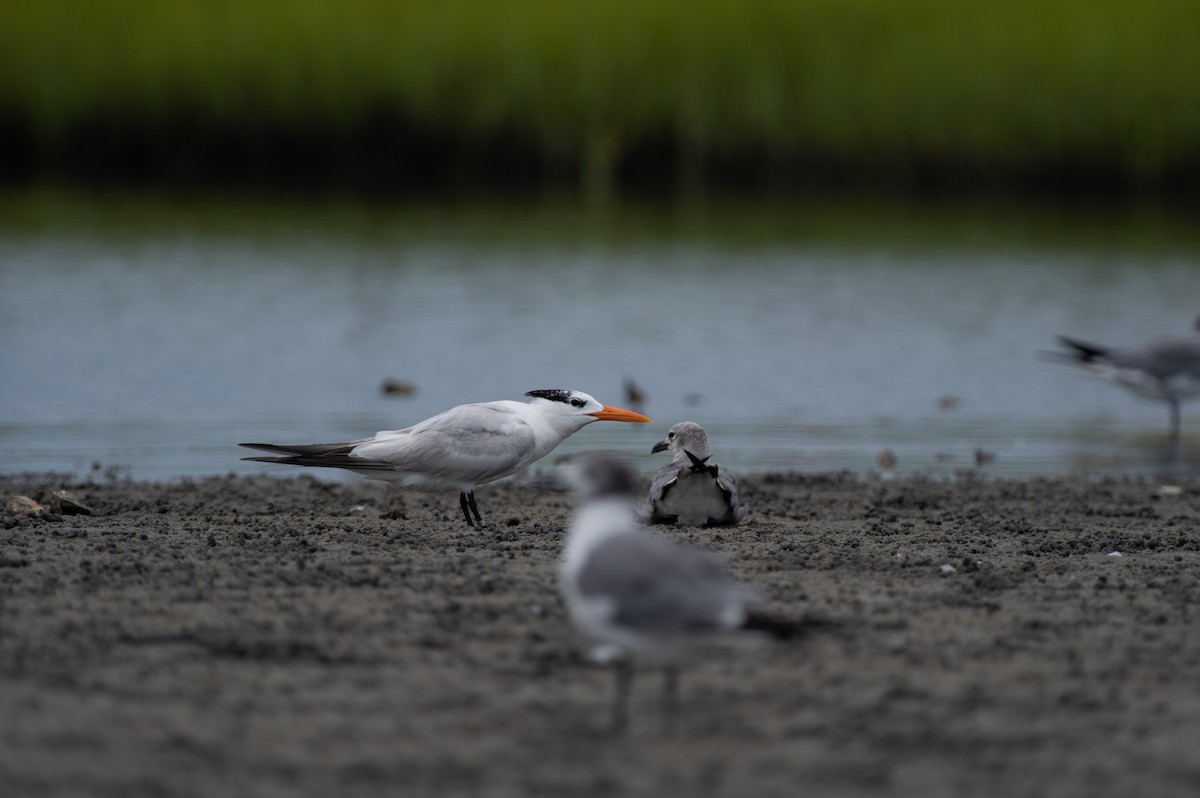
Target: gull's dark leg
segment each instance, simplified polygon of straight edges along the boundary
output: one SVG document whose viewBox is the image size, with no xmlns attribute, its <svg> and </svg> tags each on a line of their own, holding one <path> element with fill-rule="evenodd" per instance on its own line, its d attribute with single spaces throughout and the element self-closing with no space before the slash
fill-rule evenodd
<svg viewBox="0 0 1200 798">
<path fill-rule="evenodd" d="M 474 525 L 470 511 L 470 505 L 467 492 L 460 492 L 460 506 L 465 517 L 469 527 L 473 527 Z"/>
<path fill-rule="evenodd" d="M 1168 401 L 1170 413 L 1170 441 L 1173 446 L 1178 443 L 1180 434 L 1181 422 L 1180 404 L 1178 400 Z"/>
<path fill-rule="evenodd" d="M 678 693 L 679 671 L 676 666 L 666 666 L 663 673 L 662 718 L 664 734 L 673 735 L 678 725 Z"/>
<path fill-rule="evenodd" d="M 482 519 L 476 503 L 476 502 L 473 490 L 466 494 L 470 511 L 473 513 L 477 526 L 482 527 L 483 525 Z M 468 518 L 468 522 L 470 522 L 470 518 Z"/>
<path fill-rule="evenodd" d="M 611 729 L 614 734 L 624 733 L 628 725 L 629 707 L 630 697 L 634 673 L 633 664 L 629 659 L 621 658 L 614 663 L 615 687 Z"/>
</svg>

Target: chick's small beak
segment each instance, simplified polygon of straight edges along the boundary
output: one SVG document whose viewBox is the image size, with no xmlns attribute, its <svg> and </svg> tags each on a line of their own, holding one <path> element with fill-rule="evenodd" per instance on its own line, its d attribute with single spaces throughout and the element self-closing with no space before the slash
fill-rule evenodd
<svg viewBox="0 0 1200 798">
<path fill-rule="evenodd" d="M 606 420 L 626 422 L 636 422 L 647 423 L 652 421 L 643 415 L 632 411 L 610 406 L 604 406 L 602 410 L 588 414 L 600 420 Z"/>
<path fill-rule="evenodd" d="M 652 448 L 651 453 L 656 453 L 661 452 L 669 448 L 669 443 L 666 439 L 655 444 Z"/>
</svg>

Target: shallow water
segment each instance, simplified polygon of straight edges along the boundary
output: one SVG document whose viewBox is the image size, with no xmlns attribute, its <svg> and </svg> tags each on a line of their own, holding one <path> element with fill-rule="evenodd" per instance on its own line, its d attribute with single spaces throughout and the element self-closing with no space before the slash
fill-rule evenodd
<svg viewBox="0 0 1200 798">
<path fill-rule="evenodd" d="M 740 471 L 870 469 L 885 447 L 897 454 L 897 472 L 952 473 L 975 466 L 977 449 L 994 456 L 981 467 L 994 475 L 1190 472 L 1200 469 L 1200 424 L 1186 408 L 1183 455 L 1165 450 L 1166 410 L 1039 357 L 1061 332 L 1113 344 L 1187 330 L 1200 308 L 1200 236 L 1185 213 L 1161 209 L 1082 210 L 888 205 L 847 202 L 589 210 L 554 202 L 411 204 L 160 198 L 38 192 L 0 197 L 0 375 L 0 471 L 118 469 L 139 479 L 265 469 L 240 461 L 236 441 L 334 442 L 401 427 L 460 402 L 519 397 L 532 388 L 577 387 L 610 404 L 627 405 L 622 383 L 632 378 L 648 397 L 649 427 L 597 423 L 574 436 L 559 451 L 606 447 L 636 454 L 647 471 L 663 460 L 648 451 L 674 421 L 693 419 L 708 428 L 718 460 Z M 415 395 L 389 398 L 379 388 L 387 377 L 412 382 Z"/>
</svg>

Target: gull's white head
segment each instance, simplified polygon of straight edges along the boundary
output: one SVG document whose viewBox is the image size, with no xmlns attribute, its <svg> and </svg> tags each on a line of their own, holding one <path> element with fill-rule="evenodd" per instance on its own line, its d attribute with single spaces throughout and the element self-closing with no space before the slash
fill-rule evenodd
<svg viewBox="0 0 1200 798">
<path fill-rule="evenodd" d="M 695 459 L 703 460 L 711 455 L 706 433 L 700 425 L 692 422 L 680 422 L 671 427 L 666 438 L 654 445 L 651 451 L 655 453 L 670 449 L 677 461 L 687 459 L 685 452 L 691 454 Z"/>
<path fill-rule="evenodd" d="M 542 414 L 560 423 L 565 422 L 576 429 L 598 420 L 606 420 L 626 422 L 650 422 L 649 418 L 632 411 L 605 405 L 589 395 L 580 391 L 565 389 L 543 389 L 526 392 L 526 396 L 532 397 L 531 405 L 537 407 Z"/>
</svg>

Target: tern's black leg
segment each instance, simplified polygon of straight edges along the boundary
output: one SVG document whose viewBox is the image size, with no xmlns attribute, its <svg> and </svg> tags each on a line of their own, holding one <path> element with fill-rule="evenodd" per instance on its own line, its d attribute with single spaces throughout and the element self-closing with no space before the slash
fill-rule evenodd
<svg viewBox="0 0 1200 798">
<path fill-rule="evenodd" d="M 470 511 L 470 507 L 473 500 L 468 500 L 468 492 L 460 492 L 460 506 L 465 517 L 469 527 L 473 527 L 474 525 Z"/>
<path fill-rule="evenodd" d="M 663 673 L 662 720 L 663 729 L 664 733 L 670 735 L 674 733 L 677 727 L 678 715 L 678 693 L 679 671 L 675 666 L 666 666 Z"/>
<path fill-rule="evenodd" d="M 476 500 L 473 491 L 469 491 L 467 494 L 468 505 L 471 512 L 473 513 L 477 526 L 482 527 L 483 525 L 482 519 L 476 503 Z"/>
<path fill-rule="evenodd" d="M 611 729 L 614 734 L 624 733 L 628 725 L 630 695 L 634 673 L 633 664 L 629 659 L 621 658 L 614 663 L 615 687 Z"/>
</svg>

